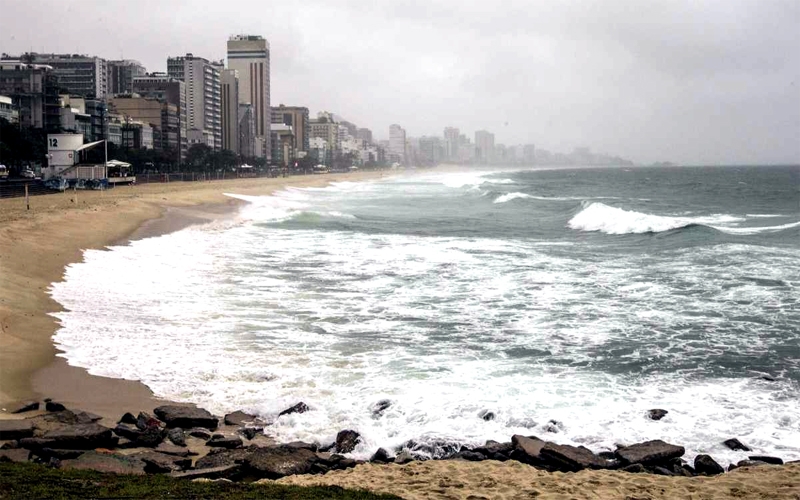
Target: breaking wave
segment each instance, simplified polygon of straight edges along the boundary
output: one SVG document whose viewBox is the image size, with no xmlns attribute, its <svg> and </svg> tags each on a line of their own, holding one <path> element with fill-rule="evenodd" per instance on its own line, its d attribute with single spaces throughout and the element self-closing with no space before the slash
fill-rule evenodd
<svg viewBox="0 0 800 500">
<path fill-rule="evenodd" d="M 531 196 L 525 193 L 513 192 L 514 193 L 509 193 L 499 196 L 494 202 L 495 204 L 504 203 L 515 199 L 519 199 L 530 198 Z"/>
</svg>

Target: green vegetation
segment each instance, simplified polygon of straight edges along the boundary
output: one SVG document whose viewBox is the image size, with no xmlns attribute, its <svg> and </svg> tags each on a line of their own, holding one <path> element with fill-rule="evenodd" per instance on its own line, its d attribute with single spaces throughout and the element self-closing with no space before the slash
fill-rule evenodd
<svg viewBox="0 0 800 500">
<path fill-rule="evenodd" d="M 194 482 L 176 479 L 163 475 L 148 475 L 142 476 L 105 474 L 92 471 L 60 470 L 30 463 L 0 463 L 0 499 L 27 499 L 44 498 L 53 499 L 114 498 L 159 499 L 165 498 L 188 499 L 290 499 L 351 499 L 355 500 L 388 499 L 397 499 L 397 496 L 342 489 L 338 487 L 304 487 L 269 484 L 261 485 L 221 482 Z"/>
</svg>

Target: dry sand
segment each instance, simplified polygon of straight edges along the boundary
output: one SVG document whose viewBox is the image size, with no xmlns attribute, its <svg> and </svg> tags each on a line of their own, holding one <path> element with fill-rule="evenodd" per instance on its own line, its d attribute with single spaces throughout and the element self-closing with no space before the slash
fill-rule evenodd
<svg viewBox="0 0 800 500">
<path fill-rule="evenodd" d="M 382 465 L 364 464 L 348 470 L 330 472 L 321 476 L 291 476 L 276 481 L 282 484 L 309 485 L 336 485 L 349 488 L 365 488 L 376 492 L 391 493 L 410 500 L 429 499 L 477 500 L 482 499 L 537 499 L 546 500 L 603 499 L 638 500 L 675 499 L 711 500 L 722 499 L 774 500 L 800 500 L 800 465 L 748 467 L 715 477 L 670 477 L 614 471 L 584 471 L 577 473 L 549 473 L 515 461 L 501 462 L 493 461 L 473 462 L 453 461 L 414 462 L 404 465 Z"/>
<path fill-rule="evenodd" d="M 138 382 L 89 376 L 85 370 L 69 366 L 63 358 L 57 358 L 51 338 L 57 327 L 55 319 L 47 313 L 59 311 L 60 306 L 48 296 L 47 289 L 51 283 L 62 279 L 65 265 L 81 261 L 83 251 L 173 231 L 194 223 L 208 221 L 232 214 L 242 202 L 225 196 L 225 192 L 244 194 L 267 194 L 286 186 L 322 186 L 335 181 L 356 181 L 382 175 L 378 173 L 361 172 L 356 173 L 265 179 L 243 179 L 220 181 L 140 185 L 119 187 L 108 191 L 76 191 L 31 198 L 31 211 L 26 210 L 24 198 L 0 200 L 0 418 L 11 418 L 3 409 L 26 400 L 50 397 L 68 406 L 116 419 L 124 412 L 151 409 L 159 404 L 148 388 Z"/>
<path fill-rule="evenodd" d="M 224 191 L 242 194 L 268 194 L 289 184 L 296 186 L 320 186 L 337 180 L 360 181 L 376 174 L 362 173 L 321 176 L 162 184 L 122 187 L 107 192 L 85 191 L 51 195 L 31 198 L 31 210 L 27 212 L 23 199 L 0 200 L 0 409 L 25 400 L 51 397 L 70 407 L 93 412 L 115 421 L 124 411 L 148 410 L 159 404 L 147 387 L 137 382 L 90 376 L 85 370 L 68 366 L 54 348 L 51 338 L 58 324 L 48 313 L 60 310 L 47 293 L 49 284 L 62 278 L 65 265 L 82 260 L 82 249 L 95 249 L 176 230 L 191 224 L 223 217 L 235 210 L 240 202 L 224 196 Z M 601 499 L 708 499 L 727 498 L 800 500 L 800 464 L 777 467 L 767 466 L 742 470 L 714 478 L 672 478 L 652 475 L 589 471 L 574 474 L 546 473 L 520 463 L 442 461 L 392 465 L 361 465 L 352 470 L 332 472 L 322 476 L 287 477 L 279 482 L 298 484 L 334 484 L 394 493 L 408 499 L 429 498 L 479 499 L 484 498 Z M 0 418 L 15 418 L 2 410 Z"/>
</svg>

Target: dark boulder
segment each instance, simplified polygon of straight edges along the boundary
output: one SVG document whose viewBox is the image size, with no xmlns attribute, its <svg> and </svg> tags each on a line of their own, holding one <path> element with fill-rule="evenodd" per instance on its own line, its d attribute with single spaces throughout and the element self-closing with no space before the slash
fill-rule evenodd
<svg viewBox="0 0 800 500">
<path fill-rule="evenodd" d="M 142 431 L 138 429 L 125 424 L 118 424 L 113 430 L 115 434 L 121 437 L 134 441 L 141 435 Z"/>
<path fill-rule="evenodd" d="M 23 413 L 38 410 L 41 404 L 37 401 L 27 401 L 16 407 L 10 410 L 10 413 L 15 414 Z"/>
<path fill-rule="evenodd" d="M 309 443 L 301 441 L 295 441 L 288 443 L 280 445 L 285 448 L 294 449 L 305 449 L 313 452 L 317 452 L 319 447 L 316 443 Z"/>
<path fill-rule="evenodd" d="M 0 440 L 16 440 L 24 438 L 29 438 L 33 436 L 34 428 L 32 422 L 25 420 L 0 420 Z"/>
<path fill-rule="evenodd" d="M 301 402 L 291 407 L 286 409 L 279 413 L 278 417 L 285 415 L 296 413 L 304 413 L 309 411 L 309 407 L 305 403 Z"/>
<path fill-rule="evenodd" d="M 246 448 L 241 448 L 230 450 L 219 448 L 213 450 L 209 454 L 198 459 L 195 464 L 195 468 L 214 468 L 242 463 L 246 457 L 256 449 L 256 447 L 250 447 Z"/>
<path fill-rule="evenodd" d="M 671 470 L 667 468 L 662 466 L 657 465 L 652 467 L 650 471 L 654 474 L 658 475 L 667 476 L 676 476 L 676 474 Z"/>
<path fill-rule="evenodd" d="M 414 461 L 414 457 L 407 451 L 402 451 L 396 455 L 394 462 L 396 464 L 403 465 Z"/>
<path fill-rule="evenodd" d="M 111 448 L 115 447 L 117 440 L 112 435 L 112 430 L 98 424 L 77 424 L 48 432 L 41 438 L 47 441 L 50 448 L 67 449 L 82 449 Z"/>
<path fill-rule="evenodd" d="M 732 438 L 723 442 L 723 444 L 733 451 L 750 451 L 752 449 L 742 443 L 736 438 Z"/>
<path fill-rule="evenodd" d="M 422 442 L 418 442 L 414 440 L 410 440 L 402 444 L 397 451 L 404 450 L 408 451 L 416 459 L 422 460 L 435 459 L 439 460 L 451 458 L 463 449 L 463 445 L 457 442 L 443 439 L 433 439 Z"/>
<path fill-rule="evenodd" d="M 238 430 L 238 433 L 250 440 L 254 439 L 259 434 L 263 433 L 263 428 L 259 427 L 243 427 Z"/>
<path fill-rule="evenodd" d="M 200 427 L 213 430 L 217 428 L 219 420 L 205 409 L 187 406 L 165 405 L 154 409 L 154 412 L 159 419 L 166 423 L 167 427 L 174 428 L 172 427 L 189 428 Z"/>
<path fill-rule="evenodd" d="M 245 413 L 241 411 L 235 411 L 224 416 L 224 422 L 226 425 L 237 426 L 244 426 L 248 424 L 252 424 L 258 420 L 258 417 Z"/>
<path fill-rule="evenodd" d="M 777 380 L 773 377 L 768 375 L 763 375 L 759 378 L 762 380 L 770 382 L 774 382 Z"/>
<path fill-rule="evenodd" d="M 386 450 L 383 448 L 379 448 L 373 455 L 370 459 L 370 462 L 381 463 L 389 463 L 393 461 Z"/>
<path fill-rule="evenodd" d="M 453 458 L 469 461 L 481 461 L 486 460 L 486 456 L 481 453 L 475 451 L 467 450 L 463 450 L 456 454 Z"/>
<path fill-rule="evenodd" d="M 558 433 L 564 430 L 564 426 L 562 422 L 555 420 L 551 419 L 544 427 L 544 431 L 550 433 Z"/>
<path fill-rule="evenodd" d="M 10 440 L 0 445 L 0 450 L 15 449 L 19 449 L 20 445 L 18 440 Z"/>
<path fill-rule="evenodd" d="M 388 409 L 391 405 L 391 401 L 387 399 L 383 399 L 374 404 L 371 409 L 372 414 L 373 418 L 378 418 L 382 416 L 386 409 Z"/>
<path fill-rule="evenodd" d="M 135 424 L 137 428 L 144 431 L 144 430 L 152 428 L 161 428 L 165 424 L 151 415 L 145 412 L 140 412 L 136 420 Z"/>
<path fill-rule="evenodd" d="M 544 466 L 545 463 L 541 456 L 541 451 L 546 442 L 534 436 L 527 437 L 515 434 L 512 438 L 512 444 L 514 448 L 510 455 L 511 458 L 520 462 L 535 466 Z"/>
<path fill-rule="evenodd" d="M 638 463 L 634 463 L 621 468 L 620 470 L 624 472 L 633 473 L 647 473 L 648 471 L 643 465 Z"/>
<path fill-rule="evenodd" d="M 137 419 L 132 413 L 128 412 L 126 412 L 120 419 L 118 422 L 119 423 L 134 425 L 138 424 L 137 423 Z"/>
<path fill-rule="evenodd" d="M 232 449 L 242 447 L 243 443 L 240 437 L 236 437 L 226 436 L 220 437 L 214 437 L 206 442 L 206 445 L 210 447 L 215 447 L 228 449 Z"/>
<path fill-rule="evenodd" d="M 84 411 L 81 411 L 75 414 L 76 423 L 85 424 L 91 423 L 95 423 L 103 419 L 102 417 L 93 413 Z"/>
<path fill-rule="evenodd" d="M 348 453 L 352 452 L 360 441 L 360 435 L 358 432 L 351 430 L 342 430 L 337 434 L 336 441 L 336 449 L 338 453 Z"/>
<path fill-rule="evenodd" d="M 660 420 L 665 417 L 668 413 L 668 411 L 667 410 L 659 409 L 652 409 L 647 412 L 648 419 L 649 418 L 656 421 Z"/>
<path fill-rule="evenodd" d="M 723 468 L 711 457 L 705 454 L 695 456 L 694 467 L 697 474 L 702 475 L 706 475 L 708 476 L 721 474 L 725 472 Z"/>
<path fill-rule="evenodd" d="M 248 474 L 261 478 L 276 479 L 290 475 L 310 473 L 314 464 L 319 460 L 315 453 L 305 449 L 290 449 L 279 447 L 273 448 L 257 448 L 244 459 L 244 464 Z"/>
<path fill-rule="evenodd" d="M 105 453 L 99 453 L 92 451 L 88 451 L 75 459 L 61 461 L 61 467 L 65 469 L 92 470 L 105 473 L 127 474 L 144 475 L 145 464 L 140 460 L 132 457 L 115 454 Z"/>
<path fill-rule="evenodd" d="M 757 455 L 755 456 L 748 456 L 749 460 L 754 461 L 758 461 L 773 465 L 783 465 L 784 463 L 782 459 L 777 457 Z"/>
<path fill-rule="evenodd" d="M 129 456 L 132 458 L 139 459 L 145 464 L 144 471 L 147 473 L 166 473 L 183 470 L 191 466 L 191 459 L 172 456 L 154 452 L 147 452 Z"/>
<path fill-rule="evenodd" d="M 183 447 L 172 444 L 165 441 L 159 444 L 155 449 L 155 451 L 161 453 L 174 456 L 182 457 L 186 457 L 191 455 L 195 455 L 198 453 L 193 452 L 186 447 Z"/>
<path fill-rule="evenodd" d="M 208 430 L 201 427 L 195 427 L 197 428 L 192 428 L 187 431 L 188 435 L 194 437 L 201 439 L 207 440 L 211 438 L 212 434 Z"/>
<path fill-rule="evenodd" d="M 736 465 L 736 468 L 745 467 L 750 467 L 768 465 L 766 462 L 753 460 L 741 460 L 743 461 L 739 461 Z M 729 469 L 730 471 L 730 466 Z"/>
<path fill-rule="evenodd" d="M 114 429 L 114 433 L 121 437 L 130 440 L 135 447 L 156 447 L 162 442 L 166 434 L 166 430 L 158 426 L 151 426 L 144 429 L 136 428 L 123 424 L 118 424 Z"/>
<path fill-rule="evenodd" d="M 586 448 L 567 445 L 559 445 L 547 442 L 541 449 L 539 455 L 543 461 L 553 469 L 568 472 L 576 472 L 585 469 L 602 469 L 607 468 L 608 462 L 595 454 Z"/>
<path fill-rule="evenodd" d="M 487 459 L 501 461 L 507 461 L 514 449 L 514 444 L 510 442 L 502 443 L 489 440 L 483 446 L 477 447 L 473 451 L 483 454 Z"/>
<path fill-rule="evenodd" d="M 485 421 L 490 421 L 494 420 L 496 416 L 495 413 L 487 410 L 483 410 L 478 413 L 478 417 Z"/>
<path fill-rule="evenodd" d="M 57 412 L 66 410 L 65 406 L 62 404 L 55 402 L 51 401 L 47 401 L 45 405 L 45 407 L 46 411 L 51 412 Z"/>
<path fill-rule="evenodd" d="M 30 458 L 31 451 L 25 449 L 9 449 L 5 450 L 0 450 L 0 463 L 5 462 L 27 462 Z"/>
<path fill-rule="evenodd" d="M 185 447 L 186 445 L 184 430 L 180 428 L 172 428 L 167 433 L 167 437 L 175 446 Z"/>
<path fill-rule="evenodd" d="M 660 440 L 654 440 L 636 444 L 618 449 L 615 453 L 617 457 L 625 465 L 636 463 L 640 463 L 644 465 L 651 465 L 666 462 L 674 458 L 679 458 L 685 454 L 685 447 L 672 445 Z"/>
</svg>

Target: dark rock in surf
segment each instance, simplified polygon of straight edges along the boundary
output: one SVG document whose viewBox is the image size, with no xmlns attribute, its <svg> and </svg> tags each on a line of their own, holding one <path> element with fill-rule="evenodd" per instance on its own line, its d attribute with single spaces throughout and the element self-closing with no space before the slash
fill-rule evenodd
<svg viewBox="0 0 800 500">
<path fill-rule="evenodd" d="M 9 412 L 13 414 L 18 414 L 38 410 L 41 404 L 37 401 L 28 401 L 13 409 Z"/>
<path fill-rule="evenodd" d="M 172 428 L 167 433 L 167 437 L 174 445 L 182 447 L 186 446 L 185 434 L 183 429 L 179 428 Z"/>
<path fill-rule="evenodd" d="M 414 457 L 407 451 L 402 451 L 396 455 L 394 462 L 396 464 L 403 465 L 414 461 Z"/>
<path fill-rule="evenodd" d="M 45 407 L 46 411 L 51 412 L 55 412 L 67 410 L 63 404 L 51 401 L 47 401 L 49 402 L 46 402 Z"/>
<path fill-rule="evenodd" d="M 750 448 L 742 443 L 736 438 L 732 438 L 723 442 L 723 444 L 733 451 L 752 451 Z"/>
<path fill-rule="evenodd" d="M 211 433 L 208 430 L 201 427 L 192 428 L 187 432 L 189 436 L 196 437 L 196 438 L 208 440 L 212 437 Z"/>
<path fill-rule="evenodd" d="M 551 420 L 544 426 L 544 431 L 550 433 L 558 433 L 564 430 L 564 424 L 559 421 L 555 420 Z"/>
<path fill-rule="evenodd" d="M 486 421 L 490 421 L 495 419 L 495 413 L 487 410 L 482 410 L 478 415 L 482 420 Z"/>
<path fill-rule="evenodd" d="M 721 474 L 725 472 L 722 466 L 711 457 L 705 454 L 695 456 L 694 467 L 696 474 L 711 476 Z"/>
<path fill-rule="evenodd" d="M 460 459 L 468 461 L 481 461 L 486 460 L 486 456 L 481 453 L 475 451 L 467 450 L 463 450 L 454 456 L 455 459 Z"/>
<path fill-rule="evenodd" d="M 502 443 L 489 440 L 482 446 L 475 448 L 473 451 L 483 454 L 487 459 L 501 461 L 507 461 L 514 449 L 514 444 L 510 442 Z"/>
<path fill-rule="evenodd" d="M 649 419 L 656 421 L 660 420 L 665 417 L 668 413 L 668 411 L 667 410 L 659 409 L 652 409 L 647 412 L 647 414 Z"/>
<path fill-rule="evenodd" d="M 299 441 L 292 442 L 281 445 L 283 447 L 291 449 L 306 449 L 313 452 L 317 452 L 319 447 L 316 443 L 310 443 Z"/>
<path fill-rule="evenodd" d="M 137 419 L 132 413 L 128 412 L 126 412 L 120 419 L 118 422 L 119 423 L 134 425 L 138 424 L 137 423 Z"/>
<path fill-rule="evenodd" d="M 743 460 L 741 461 L 740 461 L 736 464 L 737 468 L 744 467 L 752 467 L 757 466 L 770 465 L 767 463 L 762 461 L 752 460 Z"/>
<path fill-rule="evenodd" d="M 253 423 L 257 420 L 256 416 L 245 413 L 241 411 L 235 411 L 224 416 L 224 421 L 226 425 L 237 426 L 244 426 Z"/>
<path fill-rule="evenodd" d="M 393 460 L 389 455 L 387 451 L 383 448 L 379 448 L 373 455 L 370 459 L 370 462 L 381 463 L 391 463 Z"/>
<path fill-rule="evenodd" d="M 261 478 L 276 479 L 291 475 L 310 473 L 314 464 L 319 460 L 316 454 L 306 449 L 290 449 L 279 447 L 272 448 L 257 448 L 247 455 L 243 461 L 248 474 Z"/>
<path fill-rule="evenodd" d="M 650 471 L 651 472 L 656 475 L 669 476 L 671 477 L 676 475 L 673 471 L 665 467 L 661 466 L 653 466 Z"/>
<path fill-rule="evenodd" d="M 189 428 L 200 427 L 213 430 L 217 428 L 219 420 L 205 409 L 186 406 L 166 405 L 154 409 L 154 412 L 159 419 L 166 423 L 167 427 L 174 427 Z"/>
<path fill-rule="evenodd" d="M 383 415 L 386 409 L 388 409 L 391 405 L 391 401 L 387 399 L 384 399 L 379 401 L 372 406 L 372 414 L 373 418 L 377 418 Z"/>
<path fill-rule="evenodd" d="M 240 437 L 229 437 L 225 436 L 219 437 L 214 436 L 210 440 L 206 442 L 206 445 L 210 447 L 215 447 L 228 449 L 232 449 L 242 447 L 243 443 Z"/>
<path fill-rule="evenodd" d="M 360 441 L 360 435 L 358 432 L 351 430 L 342 430 L 337 434 L 336 441 L 336 449 L 338 453 L 348 453 L 352 452 Z"/>
<path fill-rule="evenodd" d="M 287 409 L 286 409 L 279 413 L 278 417 L 285 415 L 296 413 L 304 413 L 309 411 L 309 407 L 305 403 L 301 402 L 297 404 Z"/>
<path fill-rule="evenodd" d="M 137 428 L 143 431 L 149 428 L 154 428 L 152 427 L 161 428 L 165 424 L 151 415 L 145 412 L 140 412 L 136 420 L 135 424 Z"/>
<path fill-rule="evenodd" d="M 748 456 L 749 460 L 754 461 L 758 461 L 773 465 L 783 465 L 784 463 L 782 459 L 777 457 L 767 456 L 755 455 L 757 456 Z"/>
<path fill-rule="evenodd" d="M 238 430 L 238 433 L 242 435 L 249 440 L 253 440 L 259 434 L 263 433 L 263 427 L 243 427 Z"/>
<path fill-rule="evenodd" d="M 674 458 L 679 458 L 685 454 L 685 448 L 681 446 L 677 446 L 669 444 L 661 440 L 654 440 L 636 444 L 618 449 L 615 453 L 622 463 L 626 464 L 640 463 L 644 465 L 649 465 L 667 462 Z"/>
<path fill-rule="evenodd" d="M 762 380 L 771 382 L 775 382 L 776 380 L 774 377 L 766 375 L 763 375 L 759 378 Z"/>
<path fill-rule="evenodd" d="M 599 457 L 585 447 L 576 447 L 568 445 L 559 445 L 547 442 L 541 449 L 539 455 L 542 460 L 552 468 L 558 470 L 566 472 L 576 472 L 585 469 L 604 469 L 608 467 L 608 461 Z"/>
<path fill-rule="evenodd" d="M 529 437 L 518 435 L 513 435 L 512 440 L 513 450 L 510 454 L 510 458 L 534 466 L 542 467 L 546 464 L 541 456 L 541 451 L 546 442 L 534 436 Z"/>
</svg>

